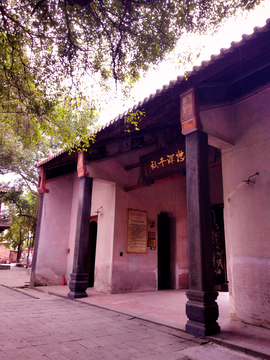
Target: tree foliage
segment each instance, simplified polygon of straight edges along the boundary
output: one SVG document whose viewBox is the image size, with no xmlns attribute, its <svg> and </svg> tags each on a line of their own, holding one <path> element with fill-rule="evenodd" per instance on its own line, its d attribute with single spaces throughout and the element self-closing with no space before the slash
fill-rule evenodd
<svg viewBox="0 0 270 360">
<path fill-rule="evenodd" d="M 21 189 L 27 189 L 33 193 L 33 194 L 37 194 L 36 190 L 38 177 L 37 173 L 37 169 L 36 165 L 40 159 L 46 158 L 49 150 L 54 148 L 55 144 L 43 141 L 39 141 L 39 146 L 36 147 L 24 148 L 22 146 L 18 146 L 18 142 L 14 143 L 9 146 L 5 143 L 5 138 L 0 138 L 0 174 L 5 174 L 12 173 L 20 176 L 15 176 L 16 183 L 15 187 Z"/>
<path fill-rule="evenodd" d="M 112 80 L 132 83 L 140 77 L 140 73 L 147 70 L 151 64 L 157 64 L 172 50 L 183 32 L 203 32 L 216 29 L 223 19 L 234 15 L 238 9 L 252 9 L 261 0 L 232 0 L 226 1 L 214 0 L 0 0 L 0 117 L 1 123 L 0 138 L 5 140 L 5 144 L 11 152 L 14 146 L 28 148 L 39 143 L 44 134 L 52 138 L 61 139 L 62 144 L 69 146 L 78 139 L 83 139 L 90 130 L 90 126 L 98 112 L 89 89 L 89 83 L 99 82 L 104 87 Z"/>
<path fill-rule="evenodd" d="M 125 132 L 131 133 L 130 132 L 133 130 L 138 131 L 140 130 L 139 125 L 139 123 L 145 115 L 145 111 L 135 110 L 137 111 L 132 111 L 127 114 L 124 118 L 124 122 L 126 126 Z"/>
<path fill-rule="evenodd" d="M 202 33 L 216 28 L 223 19 L 232 16 L 239 9 L 252 9 L 261 0 L 231 0 L 227 1 L 213 0 L 89 0 L 10 0 L 0 2 L 0 7 L 2 18 L 2 26 L 0 32 L 6 35 L 10 47 L 18 51 L 27 47 L 30 57 L 31 71 L 38 72 L 38 80 L 42 83 L 47 77 L 47 85 L 56 85 L 61 87 L 66 76 L 81 75 L 88 71 L 92 72 L 99 72 L 105 80 L 111 76 L 115 79 L 122 81 L 129 79 L 136 79 L 140 70 L 145 69 L 151 64 L 159 61 L 170 51 L 174 48 L 183 31 Z"/>
<path fill-rule="evenodd" d="M 74 142 L 84 138 L 90 132 L 90 128 L 96 120 L 97 110 L 95 104 L 84 95 L 80 93 L 73 97 L 70 92 L 70 86 L 60 85 L 53 84 L 55 89 L 49 89 L 50 80 L 44 78 L 36 60 L 35 64 L 31 63 L 31 48 L 27 46 L 27 39 L 23 39 L 23 34 L 18 35 L 17 33 L 11 35 L 5 32 L 5 26 L 1 28 L 5 21 L 0 22 L 0 119 L 1 123 L 0 132 L 0 137 L 1 147 L 4 146 L 6 153 L 10 154 L 21 149 L 32 149 L 40 146 L 40 142 L 44 142 L 45 137 L 50 141 L 63 146 L 72 146 Z"/>
</svg>

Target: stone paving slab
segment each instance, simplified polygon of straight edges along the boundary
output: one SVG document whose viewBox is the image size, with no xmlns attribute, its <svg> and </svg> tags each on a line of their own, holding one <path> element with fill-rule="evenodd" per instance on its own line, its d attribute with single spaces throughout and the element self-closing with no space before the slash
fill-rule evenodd
<svg viewBox="0 0 270 360">
<path fill-rule="evenodd" d="M 154 323 L 169 329 L 176 329 L 184 332 L 186 320 L 185 309 L 186 298 L 184 290 L 176 291 L 170 290 L 146 293 L 108 294 L 100 294 L 93 291 L 93 289 L 88 289 L 88 298 L 78 299 L 76 301 L 82 302 L 112 310 L 121 312 L 139 319 Z M 239 322 L 231 321 L 229 317 L 229 304 L 228 293 L 220 293 L 218 299 L 220 315 L 218 321 L 221 327 L 221 333 L 208 337 L 208 340 L 229 348 L 264 359 L 270 359 L 270 330 L 263 328 Z M 47 291 L 48 293 L 66 297 L 68 292 L 68 286 L 53 286 L 47 288 L 40 288 L 41 291 Z M 145 311 L 144 304 L 145 301 L 156 305 L 152 307 L 151 311 Z M 168 321 L 167 312 L 170 312 L 172 321 Z M 185 337 L 190 335 L 185 333 Z M 172 314 L 178 314 L 177 316 Z"/>
<path fill-rule="evenodd" d="M 43 360 L 59 360 L 63 359 L 78 360 L 92 359 L 97 360 L 101 359 L 110 360 L 114 359 L 127 360 L 141 359 L 164 360 L 197 360 L 210 360 L 216 356 L 219 360 L 232 359 L 239 360 L 246 359 L 250 360 L 254 358 L 222 347 L 196 338 L 181 331 L 145 321 L 113 311 L 66 299 L 46 294 L 37 299 L 5 286 L 0 286 L 0 309 L 1 313 L 0 338 L 0 359 L 22 360 L 26 359 Z M 35 293 L 35 289 L 26 291 Z"/>
<path fill-rule="evenodd" d="M 268 360 L 270 359 L 270 330 L 268 329 L 250 325 L 238 322 L 231 322 L 227 324 L 226 330 L 224 329 L 221 333 L 208 337 L 209 340 L 221 345 L 225 346 L 228 348 L 244 352 L 244 353 L 259 357 Z"/>
<path fill-rule="evenodd" d="M 0 284 L 3 284 L 11 287 L 15 287 L 18 286 L 22 287 L 30 283 L 30 275 L 31 269 L 27 269 L 23 267 L 21 268 L 15 266 L 15 264 L 10 264 L 10 269 L 4 270 L 0 270 Z"/>
</svg>

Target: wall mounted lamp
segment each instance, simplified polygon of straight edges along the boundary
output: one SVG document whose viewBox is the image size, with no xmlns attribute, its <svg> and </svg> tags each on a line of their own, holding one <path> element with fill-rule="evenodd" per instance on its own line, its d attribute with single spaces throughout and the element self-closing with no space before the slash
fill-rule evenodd
<svg viewBox="0 0 270 360">
<path fill-rule="evenodd" d="M 98 208 L 96 212 L 98 214 L 102 214 L 103 208 L 103 206 L 102 206 Z"/>
<path fill-rule="evenodd" d="M 254 173 L 256 174 L 250 176 L 247 180 L 242 180 L 242 182 L 244 182 L 248 184 L 248 185 L 251 184 L 255 184 L 255 182 L 250 180 L 251 178 L 256 176 L 259 175 L 259 172 Z"/>
</svg>

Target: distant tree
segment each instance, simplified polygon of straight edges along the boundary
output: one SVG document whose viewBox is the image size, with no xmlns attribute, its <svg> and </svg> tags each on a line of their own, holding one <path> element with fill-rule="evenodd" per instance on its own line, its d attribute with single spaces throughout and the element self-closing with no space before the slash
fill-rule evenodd
<svg viewBox="0 0 270 360">
<path fill-rule="evenodd" d="M 6 244 L 13 249 L 18 251 L 17 256 L 17 262 L 19 262 L 23 246 L 34 247 L 35 234 L 36 228 L 37 217 L 38 207 L 38 196 L 30 192 L 22 193 L 24 192 L 13 189 L 5 194 L 1 194 L 1 200 L 6 203 L 4 204 L 8 207 L 8 211 L 12 218 L 11 223 L 10 229 L 6 230 L 2 237 Z"/>
</svg>

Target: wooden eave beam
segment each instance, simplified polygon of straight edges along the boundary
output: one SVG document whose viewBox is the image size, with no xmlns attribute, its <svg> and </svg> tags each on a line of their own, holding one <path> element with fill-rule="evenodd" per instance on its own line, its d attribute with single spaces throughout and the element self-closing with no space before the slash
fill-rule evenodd
<svg viewBox="0 0 270 360">
<path fill-rule="evenodd" d="M 132 186 L 128 187 L 124 187 L 125 192 L 127 192 L 135 190 L 142 188 L 148 187 L 153 185 L 157 185 L 163 183 L 165 183 L 169 181 L 175 180 L 186 176 L 184 175 L 175 175 L 161 179 L 158 179 L 153 182 L 154 183 L 148 184 L 139 184 Z"/>
<path fill-rule="evenodd" d="M 136 163 L 124 166 L 125 171 L 129 171 L 140 166 L 140 162 L 138 162 Z"/>
<path fill-rule="evenodd" d="M 185 175 L 174 175 L 172 176 L 160 179 L 154 180 L 153 183 L 145 184 L 139 184 L 127 187 L 124 187 L 124 191 L 127 192 L 128 192 L 151 186 L 160 184 L 175 180 L 185 177 L 187 176 Z M 210 164 L 209 166 L 209 170 L 213 170 L 221 168 L 221 162 L 217 162 L 219 163 Z"/>
</svg>

